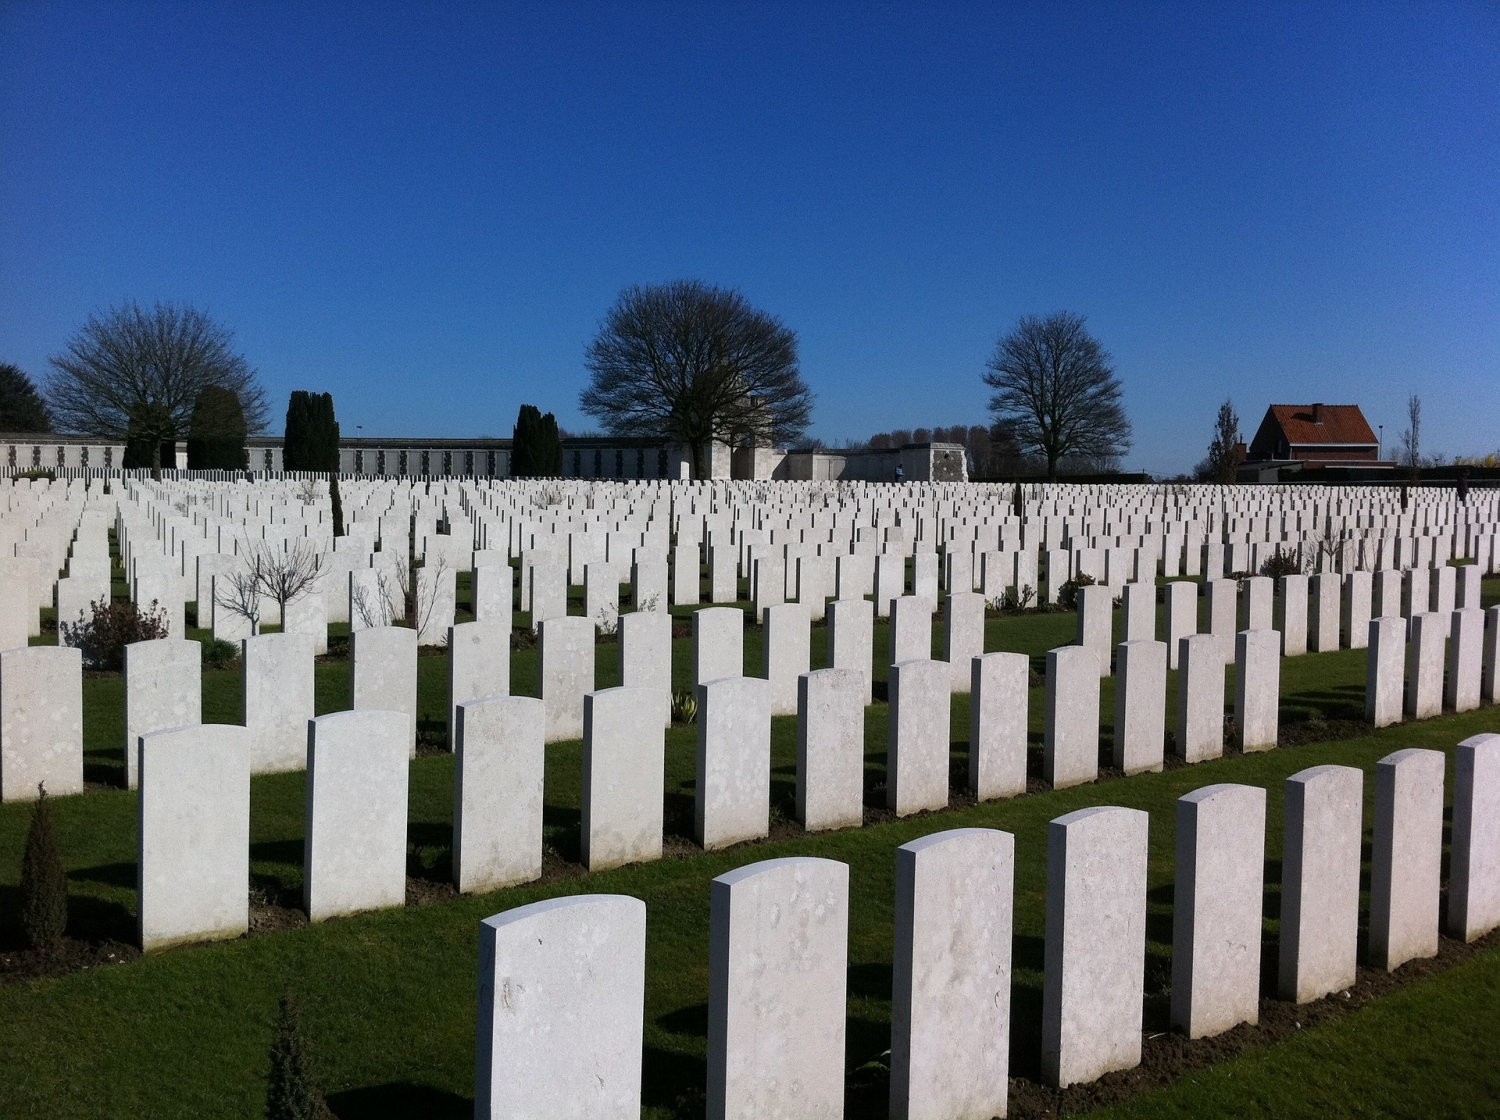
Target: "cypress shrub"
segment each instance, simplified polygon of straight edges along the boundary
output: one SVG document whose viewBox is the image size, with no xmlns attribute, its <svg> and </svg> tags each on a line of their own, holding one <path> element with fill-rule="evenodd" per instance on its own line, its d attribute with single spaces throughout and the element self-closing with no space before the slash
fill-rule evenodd
<svg viewBox="0 0 1500 1120">
<path fill-rule="evenodd" d="M 34 807 L 23 854 L 20 883 L 22 926 L 30 946 L 43 950 L 56 949 L 64 936 L 67 919 L 67 882 L 63 871 L 61 851 L 55 832 L 50 804 L 43 785 L 38 784 L 39 797 Z"/>
<path fill-rule="evenodd" d="M 338 472 L 339 467 L 339 430 L 331 394 L 297 390 L 289 396 L 283 451 L 283 470 L 290 471 Z"/>
<path fill-rule="evenodd" d="M 341 499 L 336 471 L 330 481 L 330 497 L 334 534 L 337 537 L 345 535 Z"/>
<path fill-rule="evenodd" d="M 299 1004 L 291 995 L 281 997 L 269 1058 L 266 1113 L 268 1120 L 320 1120 L 328 1114 L 323 1098 L 314 1081 L 309 1048 L 301 1027 Z"/>
<path fill-rule="evenodd" d="M 510 473 L 512 477 L 534 477 L 539 473 L 536 467 L 536 453 L 541 417 L 539 409 L 535 405 L 523 404 L 520 408 L 514 429 Z"/>
<path fill-rule="evenodd" d="M 232 389 L 211 385 L 201 390 L 196 399 L 190 425 L 187 453 L 189 470 L 245 470 L 248 464 L 246 445 L 247 426 L 239 397 Z"/>
<path fill-rule="evenodd" d="M 549 412 L 542 417 L 535 452 L 536 474 L 546 477 L 561 477 L 563 470 L 563 454 L 559 429 L 554 415 Z"/>
</svg>

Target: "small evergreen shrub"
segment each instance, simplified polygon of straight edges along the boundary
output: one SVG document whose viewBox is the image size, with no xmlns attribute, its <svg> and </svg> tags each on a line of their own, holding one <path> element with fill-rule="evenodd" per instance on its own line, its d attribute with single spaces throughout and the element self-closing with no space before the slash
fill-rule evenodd
<svg viewBox="0 0 1500 1120">
<path fill-rule="evenodd" d="M 672 694 L 671 705 L 671 718 L 674 723 L 687 724 L 695 722 L 698 706 L 695 693 L 691 691 L 679 691 Z"/>
<path fill-rule="evenodd" d="M 1278 545 L 1273 554 L 1263 561 L 1260 570 L 1261 575 L 1277 579 L 1290 575 L 1300 574 L 1302 570 L 1300 559 L 1295 550 L 1284 550 Z"/>
<path fill-rule="evenodd" d="M 38 784 L 39 797 L 34 807 L 23 854 L 20 883 L 21 901 L 21 923 L 28 942 L 34 949 L 53 950 L 62 942 L 67 922 L 67 883 L 62 864 L 62 857 L 53 822 L 51 808 L 43 785 Z"/>
<path fill-rule="evenodd" d="M 1080 587 L 1095 585 L 1096 581 L 1094 577 L 1086 573 L 1080 573 L 1075 577 L 1063 583 L 1059 589 L 1058 601 L 1060 606 L 1065 610 L 1075 610 L 1077 605 L 1077 592 Z"/>
<path fill-rule="evenodd" d="M 203 669 L 225 669 L 231 667 L 239 655 L 240 649 L 234 643 L 221 639 L 212 639 L 203 643 L 201 648 L 202 664 Z"/>
</svg>

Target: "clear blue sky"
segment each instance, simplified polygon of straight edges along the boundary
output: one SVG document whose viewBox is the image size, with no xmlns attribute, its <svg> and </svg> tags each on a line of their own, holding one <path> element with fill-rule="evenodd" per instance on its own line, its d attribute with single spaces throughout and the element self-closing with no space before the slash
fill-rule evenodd
<svg viewBox="0 0 1500 1120">
<path fill-rule="evenodd" d="M 623 286 L 690 276 L 737 288 L 799 333 L 804 376 L 818 397 L 812 433 L 831 441 L 901 427 L 984 421 L 988 395 L 979 377 L 996 338 L 1024 313 L 1076 310 L 1115 357 L 1137 436 L 1129 467 L 1174 472 L 1202 457 L 1217 404 L 1232 394 L 1248 436 L 1270 401 L 1359 402 L 1392 439 L 1411 391 L 1424 397 L 1426 448 L 1454 455 L 1500 448 L 1500 8 L 1493 4 L 753 4 L 40 4 L 3 0 L 0 26 L 0 356 L 39 376 L 90 311 L 128 299 L 189 301 L 229 326 L 278 405 L 293 388 L 332 391 L 346 434 L 508 435 L 521 402 L 537 403 L 573 430 L 594 426 L 576 410 L 584 347 Z"/>
</svg>

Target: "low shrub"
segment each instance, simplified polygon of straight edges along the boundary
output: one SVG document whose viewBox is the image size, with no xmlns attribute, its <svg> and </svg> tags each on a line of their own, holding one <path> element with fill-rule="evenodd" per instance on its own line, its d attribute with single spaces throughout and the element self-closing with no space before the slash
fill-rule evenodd
<svg viewBox="0 0 1500 1120">
<path fill-rule="evenodd" d="M 1278 545 L 1274 552 L 1261 563 L 1260 575 L 1278 579 L 1290 575 L 1301 574 L 1303 565 L 1296 550 L 1284 550 Z"/>
<path fill-rule="evenodd" d="M 212 639 L 201 644 L 202 666 L 205 669 L 221 670 L 231 667 L 239 656 L 240 650 L 236 644 L 222 639 Z"/>
<path fill-rule="evenodd" d="M 1096 584 L 1095 578 L 1087 573 L 1079 573 L 1077 576 L 1063 583 L 1059 589 L 1058 600 L 1059 606 L 1065 610 L 1076 610 L 1078 588 L 1086 586 L 1092 586 Z"/>
<path fill-rule="evenodd" d="M 128 601 L 112 602 L 101 598 L 91 604 L 92 617 L 70 626 L 67 644 L 80 647 L 86 665 L 92 669 L 117 670 L 123 668 L 124 648 L 129 644 L 168 637 L 168 628 L 165 612 L 154 599 L 145 610 Z"/>
<path fill-rule="evenodd" d="M 698 708 L 697 700 L 694 691 L 679 691 L 672 694 L 671 709 L 671 718 L 674 723 L 687 724 L 695 722 Z"/>
</svg>

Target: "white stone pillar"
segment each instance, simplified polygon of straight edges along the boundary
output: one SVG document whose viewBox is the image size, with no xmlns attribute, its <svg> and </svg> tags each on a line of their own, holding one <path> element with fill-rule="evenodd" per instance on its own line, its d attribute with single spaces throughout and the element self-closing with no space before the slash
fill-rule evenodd
<svg viewBox="0 0 1500 1120">
<path fill-rule="evenodd" d="M 407 746 L 410 758 L 416 756 L 417 679 L 417 631 L 408 627 L 387 626 L 367 628 L 351 635 L 350 648 L 351 710 L 375 709 L 401 711 L 408 716 Z M 303 719 L 312 718 L 311 704 Z"/>
<path fill-rule="evenodd" d="M 1201 634 L 1181 639 L 1179 651 L 1179 674 L 1177 682 L 1177 704 L 1174 754 L 1190 763 L 1220 757 L 1223 752 L 1224 665 L 1218 636 Z"/>
<path fill-rule="evenodd" d="M 695 796 L 695 837 L 706 851 L 766 836 L 769 830 L 770 763 L 770 717 L 768 683 L 760 678 L 729 677 L 698 684 L 697 761 Z"/>
<path fill-rule="evenodd" d="M 971 591 L 962 591 L 949 594 L 946 605 L 945 634 L 945 660 L 949 667 L 952 693 L 968 693 L 971 683 L 973 658 L 984 654 L 985 632 L 985 603 L 982 595 Z"/>
<path fill-rule="evenodd" d="M 1363 774 L 1358 768 L 1325 764 L 1300 771 L 1286 780 L 1278 988 L 1281 998 L 1304 1004 L 1351 986 L 1356 976 L 1362 828 Z"/>
<path fill-rule="evenodd" d="M 1208 631 L 1218 642 L 1221 665 L 1233 663 L 1238 604 L 1237 600 L 1238 586 L 1237 581 L 1230 579 L 1210 579 L 1203 585 L 1208 621 Z"/>
<path fill-rule="evenodd" d="M 587 1117 L 602 1120 L 637 1120 L 640 1114 L 645 979 L 646 905 L 638 899 L 619 895 L 583 895 L 538 901 L 480 922 L 475 1120 Z"/>
<path fill-rule="evenodd" d="M 1280 636 L 1275 630 L 1243 630 L 1237 637 L 1235 692 L 1235 714 L 1237 746 L 1245 752 L 1269 750 L 1276 746 L 1279 730 Z"/>
<path fill-rule="evenodd" d="M 1124 641 L 1155 641 L 1156 623 L 1156 586 L 1154 582 L 1136 582 L 1125 585 L 1123 592 Z"/>
<path fill-rule="evenodd" d="M 1372 964 L 1392 971 L 1410 959 L 1435 956 L 1438 951 L 1445 759 L 1442 751 L 1405 749 L 1384 757 L 1376 765 L 1375 813 L 1370 894 L 1369 955 Z"/>
<path fill-rule="evenodd" d="M 798 679 L 810 670 L 810 622 L 808 608 L 800 603 L 781 603 L 766 608 L 763 618 L 762 651 L 762 674 L 769 683 L 771 715 L 795 715 L 798 709 Z"/>
<path fill-rule="evenodd" d="M 1113 603 L 1111 587 L 1105 585 L 1095 585 L 1077 588 L 1077 611 L 1078 629 L 1077 644 L 1094 653 L 1101 677 L 1111 676 Z"/>
<path fill-rule="evenodd" d="M 1418 613 L 1409 619 L 1409 640 L 1407 650 L 1407 676 L 1405 714 L 1410 719 L 1425 719 L 1441 714 L 1445 647 L 1450 623 L 1448 617 L 1431 613 Z"/>
<path fill-rule="evenodd" d="M 1146 889 L 1149 815 L 1143 811 L 1101 805 L 1070 813 L 1049 822 L 1044 985 L 1041 1054 L 1044 1080 L 1058 1087 L 1094 1080 L 1108 1072 L 1134 1067 L 1140 1062 L 1144 988 Z"/>
<path fill-rule="evenodd" d="M 1401 601 L 1402 597 L 1402 572 L 1395 569 L 1383 569 L 1374 573 L 1374 591 L 1372 607 L 1372 617 L 1403 617 Z"/>
<path fill-rule="evenodd" d="M 1047 661 L 1044 777 L 1056 789 L 1093 781 L 1097 778 L 1099 721 L 1099 673 L 1094 652 L 1082 646 L 1064 646 L 1048 651 Z"/>
<path fill-rule="evenodd" d="M 620 687 L 590 692 L 584 696 L 584 750 L 580 847 L 581 859 L 591 872 L 661 858 L 663 829 L 664 713 L 670 709 L 670 693 L 661 689 Z"/>
<path fill-rule="evenodd" d="M 482 891 L 534 880 L 542 873 L 543 748 L 543 701 L 531 697 L 503 695 L 460 702 L 456 714 L 453 860 L 454 880 L 460 892 Z"/>
<path fill-rule="evenodd" d="M 1244 1022 L 1257 1024 L 1260 981 L 1263 874 L 1265 847 L 1266 790 L 1257 786 L 1221 784 L 1200 788 L 1178 799 L 1173 918 L 1171 1024 L 1194 1039 L 1215 1035 Z"/>
<path fill-rule="evenodd" d="M 679 543 L 673 550 L 671 555 L 672 601 L 673 606 L 697 606 L 701 600 L 700 567 L 700 555 L 698 542 Z"/>
<path fill-rule="evenodd" d="M 1280 630 L 1282 634 L 1284 656 L 1298 656 L 1307 653 L 1308 621 L 1308 577 L 1304 575 L 1289 575 L 1281 577 L 1281 597 Z"/>
<path fill-rule="evenodd" d="M 1472 736 L 1458 744 L 1455 754 L 1455 791 L 1452 812 L 1450 875 L 1446 922 L 1449 933 L 1470 943 L 1500 925 L 1500 733 Z"/>
<path fill-rule="evenodd" d="M 1398 615 L 1374 618 L 1369 625 L 1365 713 L 1365 720 L 1378 728 L 1401 722 L 1403 707 L 1403 679 L 1406 657 L 1406 621 Z"/>
<path fill-rule="evenodd" d="M 934 604 L 914 596 L 903 596 L 895 601 L 892 607 L 889 635 L 891 667 L 902 661 L 931 659 L 932 653 L 931 618 Z"/>
<path fill-rule="evenodd" d="M 707 681 L 743 675 L 744 612 L 736 607 L 710 607 L 693 612 L 692 623 L 694 684 L 699 686 Z"/>
<path fill-rule="evenodd" d="M 1188 581 L 1177 581 L 1166 584 L 1166 611 L 1165 624 L 1169 663 L 1168 668 L 1174 670 L 1178 668 L 1177 659 L 1180 639 L 1198 633 L 1198 584 Z"/>
<path fill-rule="evenodd" d="M 450 751 L 456 749 L 458 705 L 483 698 L 510 695 L 510 649 L 512 629 L 508 615 L 503 621 L 473 622 L 450 627 L 448 635 L 448 727 Z"/>
<path fill-rule="evenodd" d="M 124 681 L 125 751 L 128 789 L 138 785 L 138 743 L 142 735 L 201 723 L 202 659 L 200 642 L 177 638 L 165 638 L 128 644 L 124 648 Z"/>
<path fill-rule="evenodd" d="M 1445 706 L 1456 713 L 1476 709 L 1480 706 L 1483 668 L 1484 612 L 1477 607 L 1449 612 L 1450 628 L 1444 699 Z"/>
<path fill-rule="evenodd" d="M 706 1116 L 711 1120 L 763 1120 L 767 1117 L 839 1117 L 843 1115 L 848 913 L 848 866 L 825 859 L 787 858 L 749 864 L 715 878 L 711 885 L 709 1019 Z"/>
<path fill-rule="evenodd" d="M 925 809 L 947 808 L 950 747 L 950 688 L 947 663 L 930 660 L 910 660 L 893 665 L 890 669 L 887 772 L 887 805 L 900 817 Z"/>
<path fill-rule="evenodd" d="M 798 679 L 798 737 L 795 800 L 797 818 L 808 831 L 861 826 L 863 809 L 865 677 L 857 670 L 830 668 L 803 673 Z"/>
<path fill-rule="evenodd" d="M 1313 625 L 1310 645 L 1313 652 L 1328 652 L 1339 648 L 1340 619 L 1342 600 L 1342 577 L 1331 572 L 1313 576 L 1310 581 L 1313 601 Z"/>
<path fill-rule="evenodd" d="M 884 553 L 875 557 L 874 582 L 875 608 L 877 617 L 888 617 L 891 613 L 893 601 L 905 595 L 905 557 L 896 553 Z"/>
<path fill-rule="evenodd" d="M 1345 646 L 1352 649 L 1366 648 L 1369 634 L 1369 622 L 1372 617 L 1373 597 L 1373 577 L 1370 571 L 1354 571 L 1345 575 L 1342 620 L 1342 635 Z"/>
<path fill-rule="evenodd" d="M 1402 603 L 1403 615 L 1409 619 L 1416 615 L 1429 612 L 1431 600 L 1431 570 L 1426 567 L 1413 567 L 1406 570 L 1403 575 L 1403 588 Z"/>
<path fill-rule="evenodd" d="M 305 635 L 280 633 L 242 639 L 242 687 L 244 724 L 249 730 L 252 773 L 295 770 L 305 766 L 307 757 L 307 721 L 314 716 L 314 660 L 312 639 Z M 354 659 L 354 640 L 367 630 L 351 636 L 351 664 Z"/>
<path fill-rule="evenodd" d="M 1024 653 L 1000 652 L 972 658 L 968 774 L 968 788 L 979 801 L 1018 795 L 1025 792 L 1027 781 L 1027 748 L 1030 660 Z"/>
<path fill-rule="evenodd" d="M 870 704 L 872 692 L 873 656 L 873 603 L 864 599 L 841 599 L 829 604 L 828 653 L 830 667 L 854 670 L 862 674 L 864 681 L 862 704 Z"/>
<path fill-rule="evenodd" d="M 241 726 L 195 724 L 142 733 L 136 753 L 140 758 L 138 820 L 138 934 L 142 949 L 148 951 L 186 942 L 236 938 L 248 928 L 250 785 L 249 732 Z"/>
<path fill-rule="evenodd" d="M 1165 710 L 1165 692 L 1167 672 L 1167 649 L 1165 643 L 1148 640 L 1125 641 L 1117 646 L 1114 721 L 1113 766 L 1128 775 L 1162 769 L 1164 764 Z"/>
<path fill-rule="evenodd" d="M 1007 1106 L 1014 864 L 1014 836 L 991 829 L 968 828 L 935 833 L 897 848 L 895 943 L 893 958 L 890 1115 L 897 1120 L 952 1120 L 957 1117 L 1005 1116 Z"/>
<path fill-rule="evenodd" d="M 307 735 L 306 829 L 304 847 L 304 906 L 311 921 L 405 903 L 409 771 L 406 712 L 375 709 L 334 713 L 309 720 Z"/>
<path fill-rule="evenodd" d="M 539 689 L 545 712 L 544 740 L 551 742 L 581 738 L 583 731 L 583 696 L 594 689 L 595 665 L 595 626 L 588 618 L 563 616 L 546 620 L 539 630 L 536 662 L 538 667 Z"/>
</svg>

